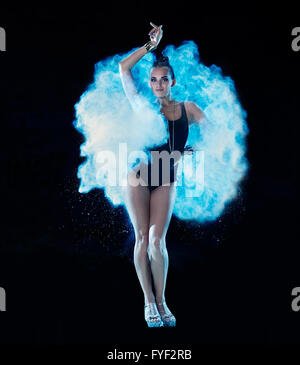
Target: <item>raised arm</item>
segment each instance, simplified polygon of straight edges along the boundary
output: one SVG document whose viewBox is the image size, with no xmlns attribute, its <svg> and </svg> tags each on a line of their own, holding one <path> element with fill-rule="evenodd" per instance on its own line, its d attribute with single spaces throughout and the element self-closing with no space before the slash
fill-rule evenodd
<svg viewBox="0 0 300 365">
<path fill-rule="evenodd" d="M 152 23 L 150 23 L 153 28 L 149 33 L 150 41 L 143 46 L 138 49 L 119 62 L 119 70 L 124 91 L 130 103 L 134 106 L 136 97 L 138 95 L 138 91 L 135 84 L 131 71 L 133 67 L 144 55 L 153 50 L 157 47 L 162 37 L 162 26 L 157 26 Z"/>
<path fill-rule="evenodd" d="M 142 47 L 135 51 L 119 63 L 119 70 L 123 87 L 124 90 L 127 97 L 131 104 L 133 104 L 134 100 L 138 93 L 133 77 L 131 72 L 131 68 L 148 52 L 145 46 L 142 46 Z"/>
</svg>

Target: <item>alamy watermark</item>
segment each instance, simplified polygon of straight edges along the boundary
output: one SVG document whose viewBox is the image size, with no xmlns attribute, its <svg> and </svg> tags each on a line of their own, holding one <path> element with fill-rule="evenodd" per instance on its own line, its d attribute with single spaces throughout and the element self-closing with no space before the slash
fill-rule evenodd
<svg viewBox="0 0 300 365">
<path fill-rule="evenodd" d="M 300 311 L 300 287 L 296 287 L 292 289 L 291 295 L 295 297 L 292 301 L 291 306 L 293 311 L 297 312 Z"/>
<path fill-rule="evenodd" d="M 6 293 L 4 289 L 5 288 L 0 287 L 0 311 L 6 311 Z"/>
<path fill-rule="evenodd" d="M 4 28 L 0 27 L 0 51 L 6 51 L 6 33 Z"/>
<path fill-rule="evenodd" d="M 191 190 L 186 191 L 187 196 L 199 197 L 203 191 L 204 183 L 204 151 L 196 150 L 187 150 L 182 152 L 175 150 L 170 153 L 167 151 L 151 151 L 151 170 L 149 171 L 148 164 L 143 161 L 149 161 L 147 154 L 143 151 L 132 151 L 128 154 L 127 143 L 119 143 L 119 150 L 117 154 L 113 151 L 106 150 L 97 152 L 95 161 L 97 166 L 98 178 L 106 180 L 106 185 L 113 187 L 118 186 L 128 186 L 126 185 L 136 186 L 140 185 L 145 186 L 149 185 L 154 186 L 158 186 L 160 177 L 164 186 L 169 184 L 172 170 L 171 161 L 173 158 L 174 166 L 178 164 L 174 175 L 177 186 L 188 185 L 193 181 L 194 185 Z M 132 167 L 134 172 L 140 174 L 138 179 L 136 174 L 134 178 L 128 178 L 128 162 Z M 151 174 L 151 179 L 149 179 L 149 173 Z M 161 160 L 161 170 L 159 166 Z"/>
<path fill-rule="evenodd" d="M 291 46 L 293 50 L 293 51 L 298 52 L 300 49 L 300 27 L 296 27 L 292 29 L 292 36 L 296 36 L 292 41 Z"/>
</svg>

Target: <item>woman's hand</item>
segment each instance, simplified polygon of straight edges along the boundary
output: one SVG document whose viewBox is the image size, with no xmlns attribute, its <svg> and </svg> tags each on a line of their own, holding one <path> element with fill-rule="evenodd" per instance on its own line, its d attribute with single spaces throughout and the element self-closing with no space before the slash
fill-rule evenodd
<svg viewBox="0 0 300 365">
<path fill-rule="evenodd" d="M 189 155 L 194 153 L 195 151 L 192 146 L 188 145 L 187 144 L 184 148 L 184 152 L 185 154 L 189 154 Z"/>
<path fill-rule="evenodd" d="M 157 47 L 161 39 L 163 34 L 162 25 L 158 26 L 157 26 L 151 22 L 150 21 L 150 25 L 154 28 L 149 32 L 150 39 L 152 43 L 155 47 Z"/>
</svg>

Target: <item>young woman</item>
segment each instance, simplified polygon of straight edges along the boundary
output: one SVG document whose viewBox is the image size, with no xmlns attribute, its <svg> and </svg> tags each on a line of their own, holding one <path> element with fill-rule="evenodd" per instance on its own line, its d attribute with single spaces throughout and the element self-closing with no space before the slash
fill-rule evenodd
<svg viewBox="0 0 300 365">
<path fill-rule="evenodd" d="M 128 184 L 123 190 L 125 204 L 135 232 L 134 263 L 138 278 L 144 294 L 145 306 L 145 319 L 149 327 L 176 326 L 176 320 L 166 303 L 165 295 L 166 281 L 168 269 L 168 254 L 166 246 L 166 236 L 173 209 L 176 193 L 175 181 L 178 164 L 187 141 L 189 126 L 193 123 L 200 123 L 204 120 L 205 116 L 201 109 L 193 102 L 181 102 L 172 98 L 171 89 L 176 83 L 174 72 L 166 56 L 155 61 L 151 70 L 149 84 L 160 105 L 160 112 L 168 120 L 169 134 L 169 141 L 155 150 L 162 151 L 179 151 L 174 160 L 170 159 L 170 178 L 167 182 L 162 176 L 162 168 L 159 164 L 159 186 L 151 186 L 151 164 L 148 165 L 148 185 L 135 183 L 142 180 L 135 169 L 128 174 Z M 162 37 L 162 27 L 150 23 L 153 28 L 150 32 L 150 41 L 124 59 L 119 64 L 119 68 L 123 87 L 127 97 L 133 106 L 138 93 L 131 72 L 132 67 L 148 52 L 156 49 Z M 153 277 L 154 288 L 152 284 Z"/>
</svg>

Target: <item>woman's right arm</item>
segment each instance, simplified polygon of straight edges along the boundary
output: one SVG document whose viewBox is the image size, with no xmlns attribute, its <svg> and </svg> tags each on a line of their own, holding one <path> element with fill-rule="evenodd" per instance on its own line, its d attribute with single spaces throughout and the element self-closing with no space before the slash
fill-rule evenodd
<svg viewBox="0 0 300 365">
<path fill-rule="evenodd" d="M 126 58 L 119 62 L 119 70 L 123 87 L 126 95 L 132 105 L 134 105 L 135 98 L 138 94 L 138 92 L 133 79 L 131 71 L 132 67 L 148 52 L 146 45 L 144 45 L 126 57 Z M 152 23 L 150 23 L 153 28 L 149 33 L 150 39 L 151 44 L 156 48 L 158 45 L 162 37 L 162 32 L 161 26 L 157 27 Z"/>
<path fill-rule="evenodd" d="M 120 72 L 126 72 L 130 71 L 133 66 L 146 54 L 148 53 L 148 52 L 145 46 L 143 46 L 138 49 L 119 62 L 119 66 Z"/>
<path fill-rule="evenodd" d="M 127 97 L 131 103 L 133 102 L 135 97 L 138 93 L 137 89 L 135 85 L 131 71 L 131 68 L 148 52 L 145 46 L 142 46 L 131 54 L 121 61 L 119 63 L 119 70 L 123 87 L 124 90 Z"/>
</svg>

